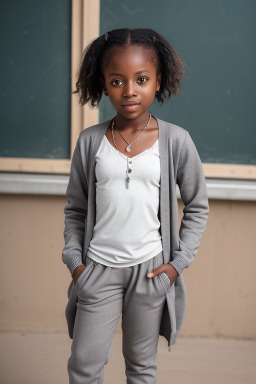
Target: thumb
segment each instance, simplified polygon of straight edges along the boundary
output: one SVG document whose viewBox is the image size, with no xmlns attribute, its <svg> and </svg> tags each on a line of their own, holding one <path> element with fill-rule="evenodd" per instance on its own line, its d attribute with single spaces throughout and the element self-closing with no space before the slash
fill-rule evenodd
<svg viewBox="0 0 256 384">
<path fill-rule="evenodd" d="M 148 273 L 147 272 L 147 277 L 151 278 L 157 276 L 160 271 L 159 272 L 159 267 L 157 268 L 152 271 Z"/>
</svg>

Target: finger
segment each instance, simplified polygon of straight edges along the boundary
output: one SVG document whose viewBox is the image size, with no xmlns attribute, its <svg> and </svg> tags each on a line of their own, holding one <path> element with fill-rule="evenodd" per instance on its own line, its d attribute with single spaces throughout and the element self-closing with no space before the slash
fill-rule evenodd
<svg viewBox="0 0 256 384">
<path fill-rule="evenodd" d="M 162 269 L 161 267 L 163 266 L 159 266 L 159 267 L 148 273 L 147 272 L 147 277 L 151 278 L 157 276 L 160 272 L 161 274 Z"/>
</svg>

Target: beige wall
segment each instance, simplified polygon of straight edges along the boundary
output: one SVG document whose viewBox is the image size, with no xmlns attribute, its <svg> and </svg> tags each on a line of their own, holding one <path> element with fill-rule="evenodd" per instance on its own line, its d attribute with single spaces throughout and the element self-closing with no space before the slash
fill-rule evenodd
<svg viewBox="0 0 256 384">
<path fill-rule="evenodd" d="M 64 223 L 63 209 L 66 202 L 65 197 L 55 196 L 13 195 L 0 195 L 1 229 L 0 233 L 1 255 L 0 284 L 0 331 L 49 332 L 47 331 L 67 332 L 64 312 L 67 299 L 67 290 L 70 280 L 69 272 L 61 260 L 61 254 L 64 243 L 63 235 Z M 255 285 L 256 253 L 255 248 L 256 202 L 210 200 L 210 215 L 205 234 L 195 260 L 191 266 L 183 271 L 188 297 L 188 303 L 186 315 L 181 335 L 186 336 L 256 338 L 256 314 Z M 179 201 L 179 214 L 181 219 L 183 206 Z"/>
</svg>

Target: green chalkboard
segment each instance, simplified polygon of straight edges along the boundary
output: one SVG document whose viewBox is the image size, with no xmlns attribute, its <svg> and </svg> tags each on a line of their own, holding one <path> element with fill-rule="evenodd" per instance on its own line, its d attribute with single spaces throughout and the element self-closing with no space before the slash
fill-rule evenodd
<svg viewBox="0 0 256 384">
<path fill-rule="evenodd" d="M 0 19 L 1 49 L 0 67 L 1 71 L 0 116 L 1 135 L 0 146 L 0 157 L 8 157 L 42 158 L 57 159 L 70 159 L 70 134 L 71 68 L 71 0 L 2 0 L 1 5 Z"/>
<path fill-rule="evenodd" d="M 160 118 L 178 125 L 188 130 L 196 145 L 202 161 L 205 163 L 256 164 L 255 94 L 256 52 L 255 48 L 256 30 L 255 22 L 256 2 L 252 0 L 165 0 L 161 1 L 149 0 L 132 0 L 128 1 L 110 0 L 101 0 L 100 33 L 102 34 L 112 29 L 125 27 L 136 28 L 152 28 L 165 36 L 189 66 L 185 70 L 186 76 L 181 85 L 182 95 L 172 97 L 161 106 L 155 102 L 150 110 Z M 100 107 L 100 120 L 105 121 L 116 113 L 106 96 L 103 96 Z"/>
</svg>

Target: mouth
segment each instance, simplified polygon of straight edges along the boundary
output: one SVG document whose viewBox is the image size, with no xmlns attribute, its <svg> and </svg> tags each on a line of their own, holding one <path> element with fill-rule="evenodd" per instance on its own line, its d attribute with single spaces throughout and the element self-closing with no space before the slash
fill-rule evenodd
<svg viewBox="0 0 256 384">
<path fill-rule="evenodd" d="M 137 110 L 140 104 L 136 102 L 129 102 L 122 104 L 122 106 L 123 108 L 124 106 L 125 110 L 129 111 L 133 111 Z"/>
<path fill-rule="evenodd" d="M 138 105 L 140 103 L 133 101 L 135 102 L 131 101 L 129 102 L 125 102 L 127 103 L 122 104 L 122 106 Z"/>
</svg>

